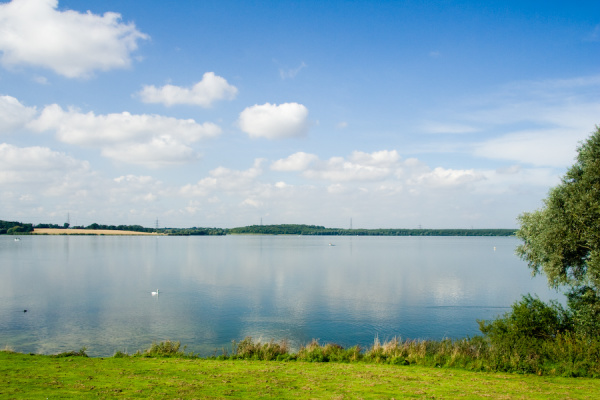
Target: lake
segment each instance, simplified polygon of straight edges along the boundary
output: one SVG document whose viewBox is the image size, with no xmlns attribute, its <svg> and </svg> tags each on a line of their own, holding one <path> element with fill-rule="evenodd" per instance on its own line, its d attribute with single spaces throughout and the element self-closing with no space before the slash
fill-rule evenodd
<svg viewBox="0 0 600 400">
<path fill-rule="evenodd" d="M 154 341 L 175 340 L 187 345 L 187 350 L 207 355 L 247 336 L 266 341 L 287 339 L 294 349 L 317 338 L 322 343 L 334 342 L 344 346 L 370 346 L 377 336 L 382 342 L 395 337 L 421 339 L 459 338 L 479 334 L 476 319 L 490 319 L 509 310 L 511 304 L 527 293 L 537 294 L 542 300 L 557 299 L 563 303 L 565 296 L 547 288 L 546 277 L 531 277 L 530 270 L 513 252 L 520 241 L 513 237 L 418 237 L 218 236 L 211 237 L 23 236 L 19 242 L 4 234 L 0 239 L 0 348 L 9 347 L 16 351 L 50 354 L 86 347 L 90 356 L 111 356 L 117 350 L 131 353 L 148 347 Z"/>
</svg>

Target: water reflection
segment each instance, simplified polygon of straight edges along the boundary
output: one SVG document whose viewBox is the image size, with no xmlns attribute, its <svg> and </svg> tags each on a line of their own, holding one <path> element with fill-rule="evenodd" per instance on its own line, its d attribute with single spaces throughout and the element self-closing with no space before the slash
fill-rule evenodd
<svg viewBox="0 0 600 400">
<path fill-rule="evenodd" d="M 0 288 L 0 345 L 8 345 L 18 351 L 52 353 L 86 347 L 91 355 L 110 355 L 117 350 L 132 352 L 146 347 L 153 341 L 173 339 L 188 345 L 188 350 L 209 354 L 216 348 L 227 347 L 232 339 L 238 340 L 248 336 L 266 339 L 288 339 L 295 347 L 317 338 L 324 342 L 333 341 L 345 346 L 371 344 L 376 335 L 383 340 L 396 336 L 415 338 L 461 337 L 478 333 L 476 319 L 489 319 L 502 312 L 524 293 L 536 293 L 544 300 L 560 296 L 547 289 L 544 278 L 531 279 L 528 268 L 513 255 L 517 240 L 512 238 L 334 237 L 335 246 L 328 246 L 333 238 L 284 236 L 166 237 L 24 237 L 19 243 L 0 236 L 0 253 L 2 257 Z M 159 288 L 159 296 L 150 294 Z"/>
</svg>

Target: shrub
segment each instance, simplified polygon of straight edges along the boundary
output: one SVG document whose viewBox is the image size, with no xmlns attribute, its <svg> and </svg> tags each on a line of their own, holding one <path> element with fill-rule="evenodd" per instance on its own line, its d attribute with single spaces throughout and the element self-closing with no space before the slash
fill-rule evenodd
<svg viewBox="0 0 600 400">
<path fill-rule="evenodd" d="M 153 342 L 150 348 L 147 349 L 142 355 L 146 357 L 181 357 L 185 356 L 184 349 L 185 351 L 185 345 L 183 350 L 180 350 L 181 345 L 179 341 L 175 342 L 169 340 L 158 343 Z"/>
<path fill-rule="evenodd" d="M 288 345 L 285 340 L 278 343 L 276 343 L 272 340 L 266 343 L 261 343 L 260 340 L 255 343 L 251 337 L 247 337 L 238 343 L 234 341 L 232 343 L 232 358 L 251 359 L 268 361 L 284 357 L 288 352 Z M 223 355 L 226 357 L 225 350 Z"/>
<path fill-rule="evenodd" d="M 600 337 L 600 298 L 594 290 L 586 286 L 573 289 L 567 294 L 568 306 L 572 314 L 572 322 L 574 330 L 579 334 L 594 337 Z"/>
<path fill-rule="evenodd" d="M 87 348 L 86 347 L 82 347 L 79 351 L 73 351 L 65 352 L 50 356 L 53 357 L 57 358 L 70 357 L 88 357 L 88 356 L 86 352 Z"/>
</svg>

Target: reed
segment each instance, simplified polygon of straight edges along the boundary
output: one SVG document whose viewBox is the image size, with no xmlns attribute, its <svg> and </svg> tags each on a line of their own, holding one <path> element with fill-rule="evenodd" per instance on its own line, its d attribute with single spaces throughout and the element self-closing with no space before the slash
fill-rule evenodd
<svg viewBox="0 0 600 400">
<path fill-rule="evenodd" d="M 278 343 L 277 343 L 272 340 L 262 344 L 260 340 L 255 342 L 251 337 L 247 337 L 239 342 L 232 341 L 232 358 L 243 359 L 248 359 L 268 361 L 275 360 L 281 360 L 289 355 L 289 347 L 287 341 L 284 340 Z M 227 354 L 223 349 L 223 358 L 227 358 Z"/>
</svg>

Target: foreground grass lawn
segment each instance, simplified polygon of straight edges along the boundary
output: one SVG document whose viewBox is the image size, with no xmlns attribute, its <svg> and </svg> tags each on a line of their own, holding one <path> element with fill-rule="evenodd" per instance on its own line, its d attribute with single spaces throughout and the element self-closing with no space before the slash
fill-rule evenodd
<svg viewBox="0 0 600 400">
<path fill-rule="evenodd" d="M 115 358 L 90 358 L 78 357 L 54 358 L 47 356 L 0 352 L 0 398 L 46 399 L 69 398 L 222 399 L 240 398 L 339 399 L 470 399 L 489 398 L 512 399 L 597 399 L 600 392 L 600 379 L 547 377 L 494 373 L 479 373 L 460 370 L 356 363 L 352 364 L 323 363 L 195 360 L 185 359 Z"/>
</svg>

